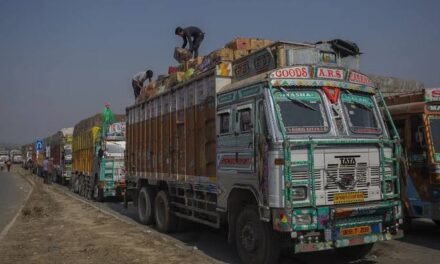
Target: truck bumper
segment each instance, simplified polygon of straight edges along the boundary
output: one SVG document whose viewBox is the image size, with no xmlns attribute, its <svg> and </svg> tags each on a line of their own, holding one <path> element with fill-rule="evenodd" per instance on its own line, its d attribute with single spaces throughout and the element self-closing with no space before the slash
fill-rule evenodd
<svg viewBox="0 0 440 264">
<path fill-rule="evenodd" d="M 111 197 L 118 196 L 122 196 L 125 188 L 125 182 L 118 182 L 106 181 L 102 181 L 100 184 L 101 187 L 102 185 L 103 193 L 104 197 Z"/>
<path fill-rule="evenodd" d="M 313 242 L 309 243 L 305 242 L 297 244 L 295 244 L 295 253 L 301 253 L 333 249 L 337 248 L 353 246 L 366 244 L 373 243 L 380 241 L 386 241 L 391 240 L 398 239 L 403 237 L 403 230 L 398 230 L 396 234 L 389 234 L 391 233 L 383 234 L 375 234 L 341 239 L 337 239 L 333 241 L 317 242 L 318 243 Z"/>
<path fill-rule="evenodd" d="M 294 246 L 295 253 L 307 252 L 325 250 L 346 247 L 396 239 L 403 237 L 403 231 L 399 228 L 402 221 L 402 213 L 400 201 L 382 201 L 382 202 L 352 205 L 325 206 L 314 208 L 308 208 L 294 209 L 290 211 L 277 209 L 273 209 L 273 221 L 274 229 L 281 232 L 289 232 Z"/>
</svg>

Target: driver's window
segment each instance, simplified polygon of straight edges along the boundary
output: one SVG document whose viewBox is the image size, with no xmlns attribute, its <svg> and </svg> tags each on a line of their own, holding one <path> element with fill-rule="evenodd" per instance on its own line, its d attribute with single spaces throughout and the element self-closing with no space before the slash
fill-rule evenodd
<svg viewBox="0 0 440 264">
<path fill-rule="evenodd" d="M 239 126 L 240 131 L 238 131 L 242 133 L 249 132 L 252 130 L 252 124 L 251 109 L 249 108 L 246 108 L 238 110 Z"/>
</svg>

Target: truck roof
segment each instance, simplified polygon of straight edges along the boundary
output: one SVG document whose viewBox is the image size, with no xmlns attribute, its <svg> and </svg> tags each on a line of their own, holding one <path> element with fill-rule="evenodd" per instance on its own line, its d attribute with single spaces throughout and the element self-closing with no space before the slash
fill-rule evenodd
<svg viewBox="0 0 440 264">
<path fill-rule="evenodd" d="M 62 136 L 72 135 L 73 133 L 74 127 L 67 127 L 69 128 L 64 128 L 60 129 L 60 132 L 64 135 Z"/>
<path fill-rule="evenodd" d="M 75 125 L 74 127 L 74 131 L 73 133 L 81 132 L 82 131 L 86 131 L 96 126 L 98 127 L 101 126 L 102 122 L 102 115 L 101 113 L 97 113 L 97 114 L 82 120 Z M 125 115 L 118 114 L 114 114 L 115 121 L 117 122 L 121 122 L 125 120 Z"/>
<path fill-rule="evenodd" d="M 249 54 L 233 61 L 220 61 L 218 65 L 209 64 L 204 68 L 197 71 L 187 80 L 179 83 L 171 87 L 166 87 L 165 90 L 147 99 L 135 103 L 134 105 L 127 107 L 127 111 L 138 105 L 167 93 L 173 92 L 190 83 L 196 81 L 209 75 L 215 74 L 219 77 L 230 77 L 232 84 L 226 87 L 218 86 L 217 93 L 227 91 L 246 84 L 250 84 L 263 81 L 266 76 L 264 74 L 274 70 L 294 65 L 303 64 L 313 64 L 332 67 L 341 67 L 352 70 L 359 71 L 359 56 L 361 53 L 358 47 L 355 43 L 338 39 L 333 40 L 323 41 L 312 43 L 281 41 L 277 41 L 267 46 L 254 50 Z M 216 70 L 217 66 L 222 63 L 228 64 L 230 68 L 228 76 L 224 75 L 220 76 Z M 324 57 L 324 54 L 330 58 Z"/>
<path fill-rule="evenodd" d="M 386 96 L 385 100 L 388 106 L 395 105 L 404 104 L 432 102 L 440 102 L 440 88 L 425 88 L 421 90 L 413 92 L 403 92 L 398 94 Z"/>
<path fill-rule="evenodd" d="M 408 80 L 394 77 L 369 74 L 368 76 L 371 78 L 376 87 L 380 89 L 382 93 L 385 97 L 397 95 L 423 92 L 425 87 L 424 88 L 424 83 L 416 80 Z"/>
</svg>

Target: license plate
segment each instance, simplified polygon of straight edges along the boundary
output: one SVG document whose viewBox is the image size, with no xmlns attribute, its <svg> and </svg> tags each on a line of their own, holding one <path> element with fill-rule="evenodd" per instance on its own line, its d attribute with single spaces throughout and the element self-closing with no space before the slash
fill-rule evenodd
<svg viewBox="0 0 440 264">
<path fill-rule="evenodd" d="M 334 200 L 333 200 L 335 204 L 350 203 L 356 202 L 360 202 L 364 201 L 364 193 L 362 192 L 352 192 L 348 193 L 336 193 L 334 196 Z"/>
<path fill-rule="evenodd" d="M 369 234 L 371 233 L 371 227 L 369 226 L 360 226 L 358 227 L 346 228 L 342 228 L 340 231 L 340 235 L 343 236 L 355 236 Z"/>
</svg>

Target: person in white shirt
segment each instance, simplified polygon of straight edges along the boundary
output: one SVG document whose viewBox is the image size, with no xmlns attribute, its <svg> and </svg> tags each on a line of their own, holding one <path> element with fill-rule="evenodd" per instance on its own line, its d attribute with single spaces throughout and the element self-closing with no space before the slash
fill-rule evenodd
<svg viewBox="0 0 440 264">
<path fill-rule="evenodd" d="M 132 81 L 132 85 L 134 93 L 135 99 L 139 96 L 141 90 L 144 84 L 144 82 L 148 79 L 150 83 L 153 76 L 153 72 L 152 70 L 148 70 L 144 72 L 140 72 L 133 76 Z"/>
</svg>

